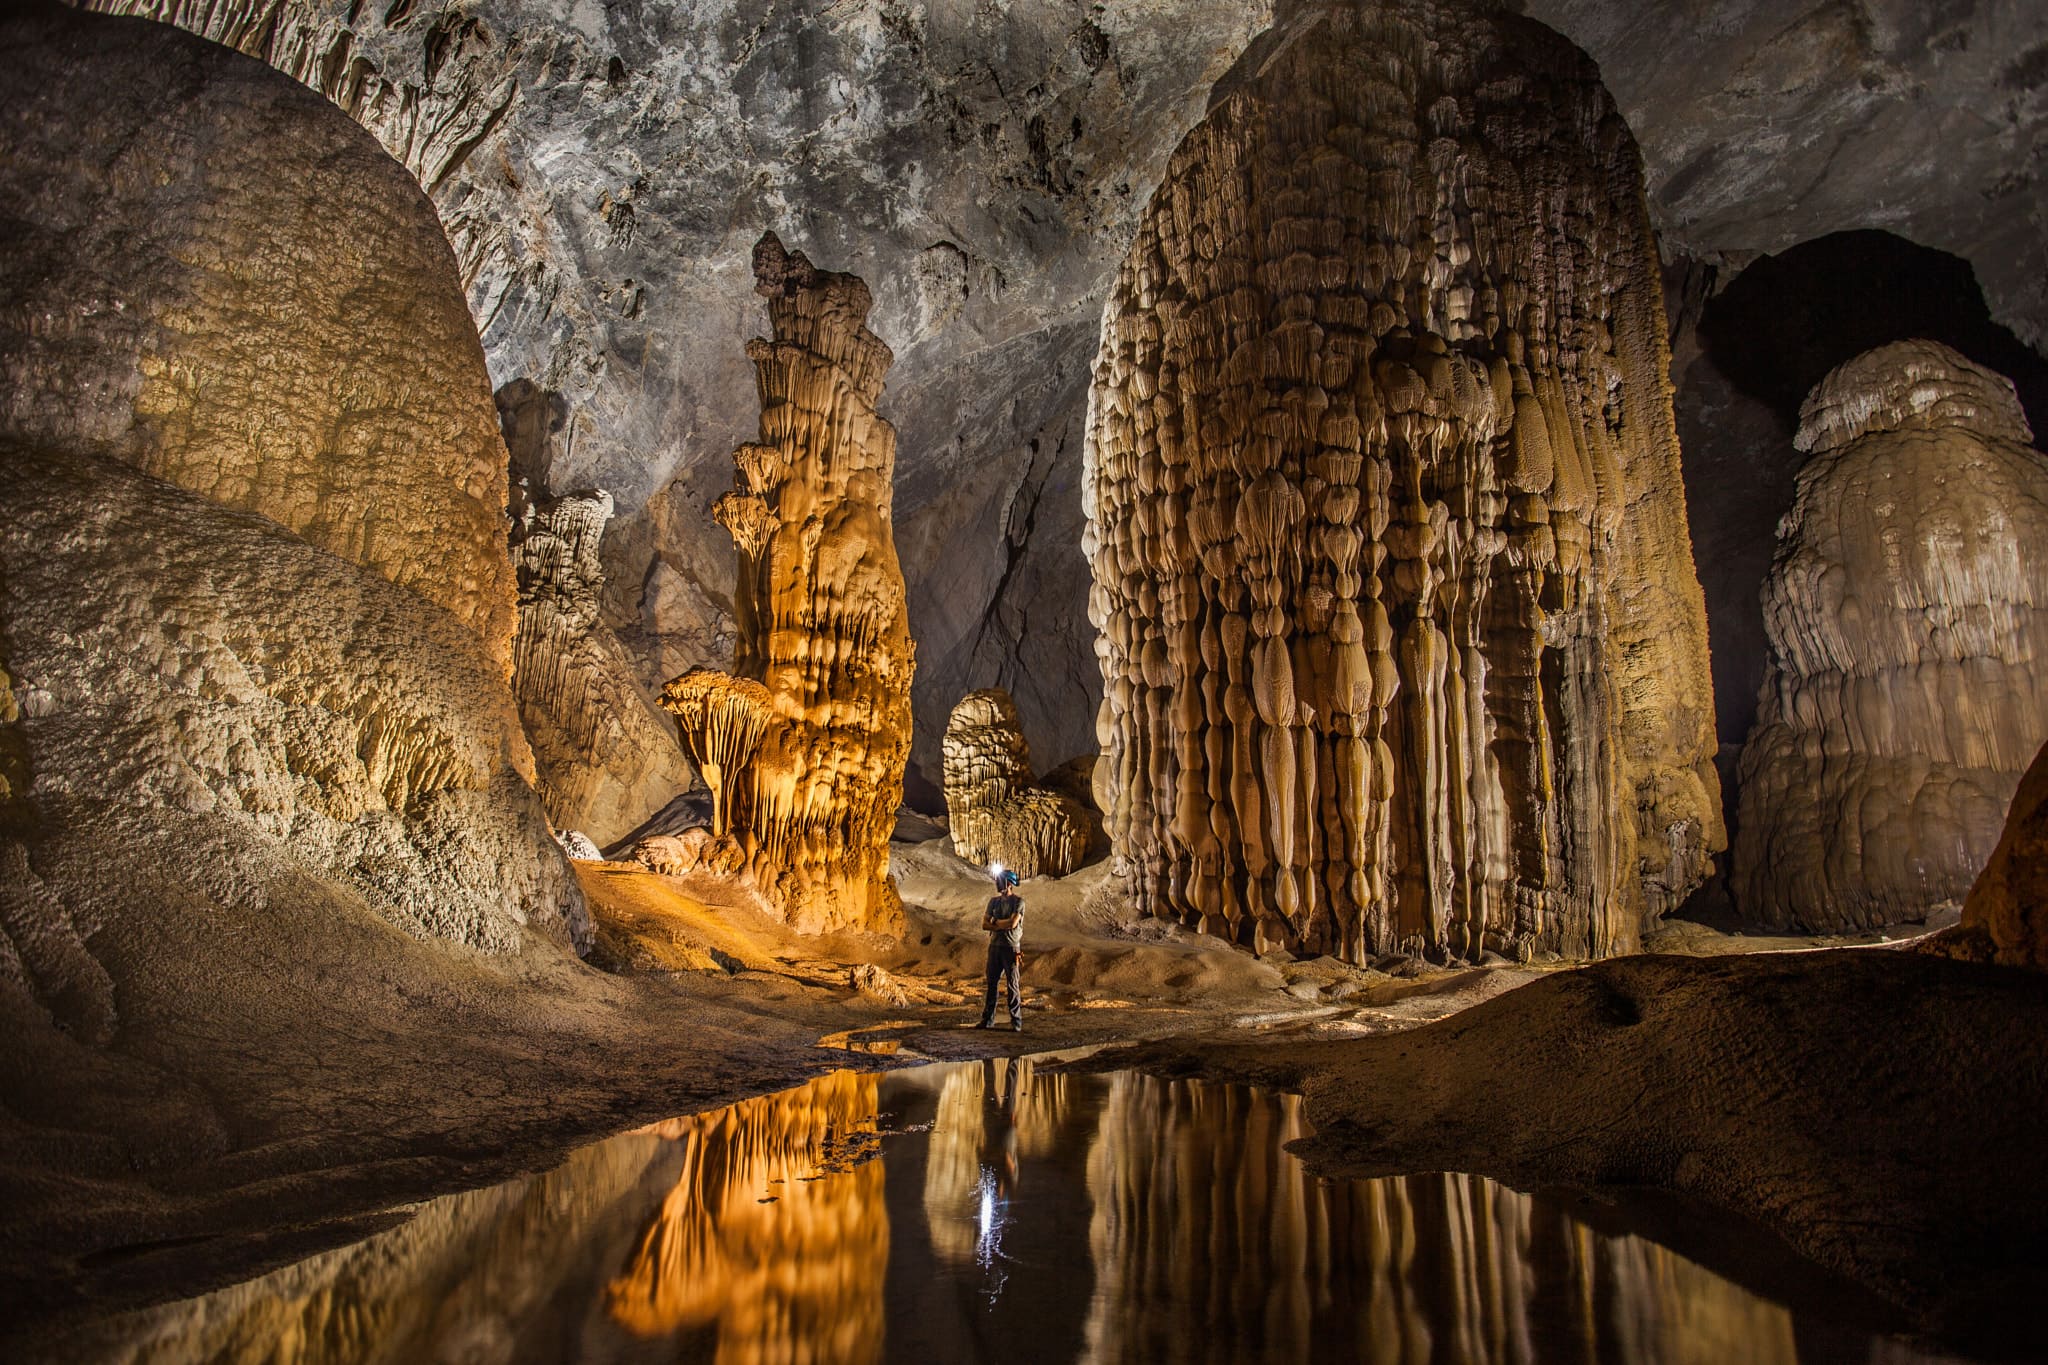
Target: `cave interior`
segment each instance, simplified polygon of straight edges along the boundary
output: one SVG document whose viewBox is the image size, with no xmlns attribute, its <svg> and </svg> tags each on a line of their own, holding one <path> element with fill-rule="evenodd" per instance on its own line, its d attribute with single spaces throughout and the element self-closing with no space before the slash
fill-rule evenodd
<svg viewBox="0 0 2048 1365">
<path fill-rule="evenodd" d="M 25 1361 L 1168 1360 L 1982 1362 L 2048 1354 L 2048 10 L 2028 0 L 1630 6 L 1611 0 L 737 0 L 561 6 L 533 0 L 22 0 L 0 24 L 0 1192 L 0 1352 Z"/>
</svg>

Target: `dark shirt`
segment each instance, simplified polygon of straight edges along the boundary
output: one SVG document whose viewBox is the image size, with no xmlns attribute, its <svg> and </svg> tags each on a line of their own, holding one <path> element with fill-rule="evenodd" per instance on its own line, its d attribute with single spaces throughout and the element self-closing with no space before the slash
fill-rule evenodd
<svg viewBox="0 0 2048 1365">
<path fill-rule="evenodd" d="M 1020 897 L 1013 895 L 1001 895 L 990 899 L 985 916 L 994 921 L 1015 918 L 1009 929 L 991 929 L 991 946 L 1006 945 L 1008 950 L 1013 953 L 1020 951 L 1023 913 L 1023 903 Z"/>
</svg>

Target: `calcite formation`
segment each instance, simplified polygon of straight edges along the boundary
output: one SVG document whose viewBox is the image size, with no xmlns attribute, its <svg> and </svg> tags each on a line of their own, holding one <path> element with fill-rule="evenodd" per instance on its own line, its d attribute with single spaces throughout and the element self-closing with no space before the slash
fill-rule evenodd
<svg viewBox="0 0 2048 1365">
<path fill-rule="evenodd" d="M 1000 688 L 970 692 L 951 712 L 943 743 L 944 792 L 954 852 L 973 862 L 998 862 L 1025 877 L 1062 876 L 1079 868 L 1089 849 L 1094 823 L 1089 812 L 1070 796 L 1036 784 L 1015 702 Z"/>
<path fill-rule="evenodd" d="M 55 7 L 18 21 L 0 119 L 0 361 L 0 430 L 32 445 L 99 450 L 218 503 L 267 516 L 318 546 L 413 590 L 469 624 L 508 675 L 514 599 L 503 539 L 507 463 L 483 356 L 439 219 L 417 183 L 368 136 L 318 96 L 256 63 L 156 26 L 73 15 Z"/>
<path fill-rule="evenodd" d="M 865 325 L 870 291 L 856 276 L 817 270 L 769 233 L 754 250 L 757 290 L 768 302 L 774 338 L 750 341 L 762 406 L 760 439 L 735 450 L 736 486 L 713 509 L 738 548 L 736 659 L 731 679 L 685 675 L 663 694 L 719 802 L 714 820 L 744 846 L 757 882 L 799 928 L 899 929 L 902 908 L 888 873 L 888 850 L 910 742 L 910 690 L 914 660 L 891 524 L 896 433 L 875 411 L 892 353 Z"/>
<path fill-rule="evenodd" d="M 513 647 L 514 688 L 535 760 L 539 788 L 555 826 L 586 831 L 603 845 L 623 837 L 693 782 L 669 721 L 635 680 L 633 664 L 599 613 L 604 578 L 598 551 L 613 501 L 602 489 L 550 498 L 517 489 L 510 552 L 517 583 L 518 618 Z"/>
<path fill-rule="evenodd" d="M 1965 901 L 1961 931 L 1985 944 L 1985 956 L 2003 964 L 2048 971 L 2048 744 L 2043 745 L 2018 787 L 1999 841 Z"/>
<path fill-rule="evenodd" d="M 1103 677 L 1098 801 L 1144 907 L 1244 942 L 1364 958 L 1393 949 L 1468 960 L 1489 951 L 1596 956 L 1634 948 L 1641 925 L 1701 880 L 1721 839 L 1702 600 L 1692 566 L 1668 393 L 1663 304 L 1632 142 L 1584 56 L 1539 26 L 1461 4 L 1341 5 L 1301 27 L 1218 105 L 1173 158 L 1106 307 L 1091 402 L 1086 497 Z"/>
<path fill-rule="evenodd" d="M 1795 442 L 1809 454 L 1763 595 L 1771 651 L 1756 726 L 1743 750 L 1732 891 L 1743 914 L 1771 926 L 1835 932 L 1913 920 L 1965 895 L 1995 845 L 2019 778 L 2048 734 L 2048 706 L 2040 678 L 2048 639 L 2048 458 L 2026 444 L 2032 436 L 2009 383 L 1936 342 L 1908 340 L 1871 351 L 1835 369 L 1811 392 Z"/>
<path fill-rule="evenodd" d="M 291 991 L 332 989 L 321 964 L 403 935 L 495 954 L 588 940 L 583 901 L 530 785 L 532 760 L 509 684 L 513 602 L 504 542 L 505 457 L 482 357 L 438 223 L 420 191 L 363 131 L 313 94 L 244 57 L 174 31 L 47 8 L 0 22 L 0 240 L 0 661 L 16 704 L 0 708 L 0 863 L 0 952 L 5 976 L 72 1037 L 102 1042 L 117 999 L 191 996 L 228 1012 L 259 1005 L 206 994 L 208 934 L 299 942 Z"/>
</svg>

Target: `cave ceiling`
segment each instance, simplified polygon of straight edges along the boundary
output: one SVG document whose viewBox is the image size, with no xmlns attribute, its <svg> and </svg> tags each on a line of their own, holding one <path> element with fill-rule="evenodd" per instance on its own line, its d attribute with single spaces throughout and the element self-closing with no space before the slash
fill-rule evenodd
<svg viewBox="0 0 2048 1365">
<path fill-rule="evenodd" d="M 896 525 L 919 643 L 917 764 L 935 778 L 944 719 L 964 691 L 996 683 L 1013 691 L 1033 746 L 1051 762 L 1091 747 L 1096 676 L 1080 545 L 1079 454 L 1087 382 L 1104 292 L 1165 161 L 1241 57 L 1252 64 L 1314 17 L 1299 1 L 849 0 L 442 4 L 414 0 L 97 0 L 91 7 L 169 20 L 265 59 L 320 90 L 372 130 L 431 192 L 456 251 L 496 384 L 542 393 L 549 433 L 534 467 L 556 493 L 602 485 L 619 507 L 605 542 L 608 614 L 651 684 L 693 665 L 730 662 L 729 547 L 708 516 L 755 411 L 754 380 L 736 341 L 756 331 L 747 253 L 765 228 L 826 267 L 859 272 L 876 295 L 872 325 L 897 351 L 888 415 L 901 430 Z M 1833 230 L 1879 227 L 1971 261 L 1996 318 L 2037 347 L 2048 323 L 2048 204 L 2041 178 L 2048 109 L 2048 10 L 2031 0 L 1685 0 L 1648 7 L 1611 0 L 1529 0 L 1518 7 L 1589 51 L 1642 145 L 1651 210 L 1666 252 L 1739 262 Z"/>
</svg>

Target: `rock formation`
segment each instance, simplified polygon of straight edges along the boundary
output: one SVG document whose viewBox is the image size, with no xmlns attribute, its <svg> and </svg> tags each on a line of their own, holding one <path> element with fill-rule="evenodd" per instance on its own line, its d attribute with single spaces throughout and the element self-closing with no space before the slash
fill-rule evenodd
<svg viewBox="0 0 2048 1365">
<path fill-rule="evenodd" d="M 1800 473 L 1797 502 L 1780 526 L 1778 555 L 1763 598 L 1772 657 L 1740 768 L 1740 810 L 1732 889 L 1742 913 L 1771 926 L 1836 932 L 1922 918 L 1940 903 L 1962 899 L 1994 846 L 2019 777 L 2048 734 L 2048 707 L 2039 675 L 2048 647 L 2048 470 L 2008 383 L 1940 344 L 1912 340 L 1878 348 L 1835 369 L 1808 396 L 1795 444 L 1812 457 Z"/>
<path fill-rule="evenodd" d="M 437 220 L 418 188 L 364 133 L 320 99 L 248 58 L 155 26 L 80 16 L 57 7 L 6 20 L 0 98 L 0 471 L 0 650 L 14 703 L 0 726 L 0 765 L 8 780 L 0 860 L 23 875 L 0 877 L 1 977 L 76 1038 L 106 1041 L 115 1003 L 192 991 L 198 944 L 232 924 L 252 943 L 303 917 L 316 923 L 298 954 L 309 976 L 345 936 L 406 934 L 489 952 L 588 940 L 581 896 L 530 787 L 531 759 L 508 683 L 513 612 L 502 526 L 505 460 L 480 351 Z M 253 1002 L 207 996 L 209 1009 L 262 1011 Z"/>
<path fill-rule="evenodd" d="M 0 249 L 0 426 L 29 446 L 100 451 L 223 505 L 267 516 L 318 546 L 413 590 L 467 622 L 507 673 L 514 607 L 503 541 L 505 454 L 481 351 L 440 222 L 419 187 L 374 141 L 318 97 L 248 61 L 138 22 L 79 18 L 61 11 L 19 31 L 36 35 L 1 115 L 9 155 L 0 165 L 0 200 L 10 206 Z M 123 97 L 98 108 L 110 88 Z"/>
<path fill-rule="evenodd" d="M 718 802 L 713 822 L 742 842 L 758 883 L 797 927 L 813 931 L 854 928 L 886 932 L 901 927 L 901 907 L 888 872 L 888 848 L 910 743 L 910 688 L 914 659 L 891 523 L 896 433 L 875 411 L 892 353 L 865 325 L 870 291 L 856 276 L 816 270 L 801 253 L 787 253 L 772 233 L 763 236 L 753 256 L 758 292 L 768 300 L 774 338 L 749 342 L 762 404 L 760 439 L 735 450 L 736 486 L 714 509 L 738 548 L 736 677 L 685 675 L 663 693 Z"/>
<path fill-rule="evenodd" d="M 936 783 L 946 711 L 967 689 L 1007 686 L 1047 761 L 1092 745 L 1092 710 L 1072 698 L 1099 685 L 1086 610 L 1077 455 L 1102 298 L 1165 159 L 1203 113 L 1211 87 L 1265 27 L 1297 23 L 1312 5 L 1258 0 L 1033 0 L 941 5 L 892 0 L 609 1 L 601 6 L 522 0 L 462 5 L 315 0 L 85 0 L 90 7 L 163 17 L 275 64 L 362 121 L 434 196 L 461 264 L 496 382 L 541 379 L 562 393 L 575 437 L 554 486 L 610 488 L 620 505 L 607 545 L 607 613 L 650 686 L 730 653 L 726 565 L 702 550 L 701 510 L 727 482 L 721 424 L 745 402 L 751 375 L 725 342 L 761 206 L 802 205 L 784 238 L 819 260 L 856 261 L 877 292 L 874 326 L 896 346 L 891 408 L 904 432 L 895 518 L 920 648 L 915 761 Z M 2048 9 L 2031 0 L 1870 8 L 1821 0 L 1700 7 L 1607 0 L 1530 0 L 1518 6 L 1591 54 L 1642 148 L 1652 213 L 1662 241 L 1708 261 L 1776 249 L 1846 228 L 1883 226 L 1969 259 L 1998 317 L 2038 344 L 2048 320 L 2048 247 L 2029 150 L 2048 140 Z"/>
<path fill-rule="evenodd" d="M 1632 144 L 1586 59 L 1540 26 L 1460 4 L 1338 7 L 1288 35 L 1183 144 L 1153 200 L 1106 309 L 1090 414 L 1087 499 L 1103 675 L 1098 801 L 1145 907 L 1246 942 L 1363 957 L 1395 949 L 1468 959 L 1487 951 L 1595 956 L 1635 947 L 1643 919 L 1673 905 L 1704 875 L 1721 840 L 1702 602 L 1692 567 L 1667 389 L 1661 294 Z"/>
<path fill-rule="evenodd" d="M 633 664 L 599 614 L 603 577 L 598 548 L 613 506 L 609 494 L 598 490 L 559 498 L 517 496 L 510 546 L 517 587 L 518 621 L 513 650 L 514 684 L 549 818 L 559 827 L 586 830 L 602 845 L 620 839 L 693 782 L 677 742 L 673 728 L 636 681 Z"/>
<path fill-rule="evenodd" d="M 1089 850 L 1094 822 L 1089 812 L 1070 796 L 1036 784 L 1015 703 L 1002 688 L 970 692 L 952 711 L 944 738 L 944 791 L 954 852 L 970 862 L 998 862 L 1026 877 L 1063 876 L 1079 867 Z"/>
<path fill-rule="evenodd" d="M 2048 745 L 2044 745 L 2018 787 L 2001 838 L 1964 903 L 1961 933 L 1986 945 L 1982 957 L 2008 965 L 2048 971 Z"/>
</svg>

